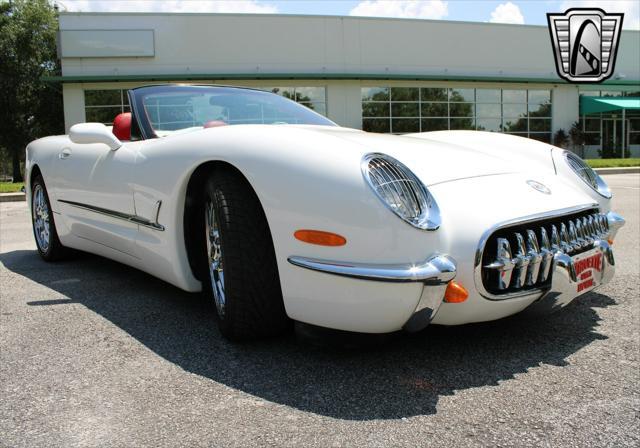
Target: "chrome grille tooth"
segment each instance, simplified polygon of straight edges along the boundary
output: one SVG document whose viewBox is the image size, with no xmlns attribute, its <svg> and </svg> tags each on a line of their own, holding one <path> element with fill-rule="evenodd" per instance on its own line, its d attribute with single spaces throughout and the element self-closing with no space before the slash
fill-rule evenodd
<svg viewBox="0 0 640 448">
<path fill-rule="evenodd" d="M 588 247 L 592 245 L 593 243 L 593 233 L 591 230 L 591 228 L 587 217 L 586 216 L 582 218 L 583 238 L 585 241 L 585 245 Z"/>
<path fill-rule="evenodd" d="M 595 228 L 593 215 L 589 215 L 587 219 L 587 222 L 590 235 L 592 240 L 597 239 L 597 232 Z"/>
<path fill-rule="evenodd" d="M 575 243 L 574 247 L 578 249 L 581 249 L 587 246 L 584 229 L 582 223 L 582 222 L 579 218 L 575 220 L 575 227 L 576 235 Z M 574 221 L 570 221 L 573 223 Z"/>
<path fill-rule="evenodd" d="M 592 245 L 593 241 L 592 233 L 590 230 L 588 221 L 587 217 L 583 217 L 582 219 L 583 237 L 584 241 L 585 239 L 585 246 L 588 247 Z"/>
<path fill-rule="evenodd" d="M 520 233 L 517 232 L 514 234 L 517 242 L 516 255 L 513 260 L 515 265 L 515 275 L 513 287 L 518 289 L 523 287 L 525 284 L 530 259 L 526 252 L 526 248 L 524 238 Z"/>
<path fill-rule="evenodd" d="M 483 267 L 490 269 L 497 270 L 499 275 L 498 278 L 498 284 L 497 286 L 499 290 L 504 290 L 508 288 L 510 284 L 514 267 L 514 263 L 512 259 L 512 254 L 509 241 L 505 238 L 498 238 L 497 242 L 496 259 L 490 264 Z"/>
<path fill-rule="evenodd" d="M 600 234 L 600 230 L 598 222 L 598 215 L 596 214 L 594 215 L 592 215 L 592 226 L 594 230 L 594 234 L 596 238 L 599 238 Z"/>
<path fill-rule="evenodd" d="M 602 225 L 601 216 L 599 214 L 595 216 L 594 220 L 594 224 L 596 228 L 598 236 L 598 238 L 602 238 L 604 234 L 604 229 Z"/>
<path fill-rule="evenodd" d="M 551 248 L 549 239 L 548 234 L 545 228 L 546 227 L 540 227 L 540 236 L 541 234 L 540 243 L 541 248 L 551 249 L 549 248 Z"/>
<path fill-rule="evenodd" d="M 606 237 L 606 234 L 605 219 L 604 215 L 599 215 L 598 219 L 600 230 L 600 237 L 601 239 Z"/>
<path fill-rule="evenodd" d="M 533 285 L 537 282 L 540 269 L 540 266 L 542 259 L 537 237 L 534 231 L 530 229 L 527 229 L 527 254 L 529 257 L 529 263 L 525 282 L 527 286 Z"/>
<path fill-rule="evenodd" d="M 609 223 L 607 218 L 605 215 L 601 215 L 601 219 L 603 224 L 604 232 L 607 236 L 609 233 Z"/>
<path fill-rule="evenodd" d="M 560 226 L 560 250 L 568 254 L 573 251 L 571 244 L 569 235 L 566 224 L 563 221 Z"/>
<path fill-rule="evenodd" d="M 597 215 L 594 215 L 594 225 L 597 235 L 598 238 L 601 238 L 603 236 L 604 232 L 599 214 L 595 214 Z"/>
<path fill-rule="evenodd" d="M 541 261 L 539 273 L 539 280 L 544 283 L 548 278 L 553 258 L 553 253 L 550 244 L 546 229 L 543 227 L 540 228 L 541 238 L 541 246 L 540 251 L 542 259 Z M 555 229 L 555 226 L 552 227 Z"/>
<path fill-rule="evenodd" d="M 569 243 L 574 249 L 576 248 L 576 244 L 578 240 L 578 233 L 576 230 L 576 224 L 571 220 L 569 220 Z"/>
<path fill-rule="evenodd" d="M 567 243 L 571 246 L 571 250 L 574 251 L 579 250 L 581 247 L 581 242 L 578 241 L 577 231 L 576 226 L 573 220 L 569 220 L 568 233 L 569 242 Z"/>
<path fill-rule="evenodd" d="M 554 252 L 561 250 L 561 243 L 559 233 L 557 228 L 556 225 L 551 225 L 551 247 Z"/>
</svg>

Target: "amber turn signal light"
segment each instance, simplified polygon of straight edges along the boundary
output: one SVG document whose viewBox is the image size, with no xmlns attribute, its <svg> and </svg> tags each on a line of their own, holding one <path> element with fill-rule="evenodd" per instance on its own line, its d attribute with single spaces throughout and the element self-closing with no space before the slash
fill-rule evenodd
<svg viewBox="0 0 640 448">
<path fill-rule="evenodd" d="M 316 230 L 302 229 L 294 232 L 294 237 L 299 240 L 306 243 L 325 246 L 342 246 L 346 244 L 346 238 L 334 233 Z"/>
<path fill-rule="evenodd" d="M 448 285 L 445 292 L 444 301 L 448 303 L 461 303 L 467 300 L 469 294 L 467 290 L 461 285 L 455 281 L 451 281 Z"/>
<path fill-rule="evenodd" d="M 614 244 L 614 240 L 610 238 L 609 237 L 608 242 L 611 246 L 612 245 Z"/>
</svg>

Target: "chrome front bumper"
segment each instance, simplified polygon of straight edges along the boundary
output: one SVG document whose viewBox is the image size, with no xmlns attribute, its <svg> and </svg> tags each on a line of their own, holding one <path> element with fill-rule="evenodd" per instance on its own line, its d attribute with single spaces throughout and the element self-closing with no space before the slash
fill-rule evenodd
<svg viewBox="0 0 640 448">
<path fill-rule="evenodd" d="M 625 222 L 621 216 L 613 212 L 605 214 L 598 213 L 591 207 L 583 206 L 515 220 L 501 224 L 487 231 L 482 237 L 476 254 L 474 275 L 477 289 L 484 298 L 495 301 L 521 298 L 540 299 L 548 291 L 558 263 L 563 264 L 584 252 L 595 250 L 597 244 L 611 242 Z M 493 246 L 491 250 L 486 250 L 491 239 Z"/>
<path fill-rule="evenodd" d="M 443 301 L 448 283 L 456 277 L 456 263 L 451 257 L 444 255 L 434 255 L 421 264 L 391 264 L 387 265 L 320 260 L 316 259 L 294 256 L 288 258 L 289 263 L 304 268 L 320 272 L 363 280 L 400 283 L 409 282 L 423 283 L 423 290 L 419 301 L 411 317 L 404 326 L 405 330 L 413 332 L 422 330 L 431 322 Z"/>
</svg>

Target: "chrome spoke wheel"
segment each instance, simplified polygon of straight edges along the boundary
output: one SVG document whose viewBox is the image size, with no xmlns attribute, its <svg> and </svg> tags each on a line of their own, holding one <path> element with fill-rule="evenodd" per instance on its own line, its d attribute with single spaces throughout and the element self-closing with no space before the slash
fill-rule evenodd
<svg viewBox="0 0 640 448">
<path fill-rule="evenodd" d="M 207 248 L 207 256 L 211 286 L 217 310 L 220 317 L 224 317 L 225 311 L 225 288 L 221 242 L 218 222 L 213 201 L 209 200 L 206 202 L 205 219 L 206 242 Z"/>
<path fill-rule="evenodd" d="M 36 184 L 34 188 L 32 202 L 32 213 L 34 224 L 34 232 L 37 244 L 39 248 L 42 252 L 47 252 L 50 244 L 50 212 L 45 195 L 44 189 L 40 184 Z"/>
</svg>

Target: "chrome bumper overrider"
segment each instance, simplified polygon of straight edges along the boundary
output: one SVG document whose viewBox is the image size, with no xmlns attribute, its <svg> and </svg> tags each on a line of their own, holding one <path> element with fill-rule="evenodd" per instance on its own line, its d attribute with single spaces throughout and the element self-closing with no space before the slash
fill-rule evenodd
<svg viewBox="0 0 640 448">
<path fill-rule="evenodd" d="M 445 291 L 449 282 L 455 278 L 456 272 L 456 263 L 451 257 L 444 255 L 434 255 L 421 264 L 391 264 L 385 265 L 321 260 L 295 256 L 289 257 L 288 261 L 293 265 L 320 272 L 364 280 L 401 283 L 406 282 L 418 282 L 424 285 L 420 299 L 412 315 L 403 328 L 409 331 L 418 331 L 426 327 L 436 314 L 444 298 Z"/>
<path fill-rule="evenodd" d="M 615 237 L 619 229 L 624 226 L 625 222 L 626 222 L 624 218 L 618 214 L 611 211 L 606 214 L 609 228 L 609 239 L 613 240 Z"/>
</svg>

